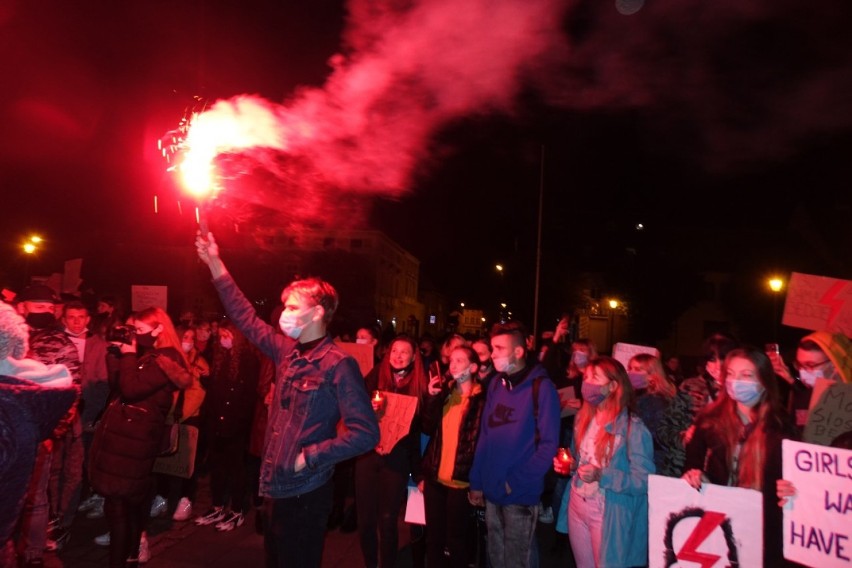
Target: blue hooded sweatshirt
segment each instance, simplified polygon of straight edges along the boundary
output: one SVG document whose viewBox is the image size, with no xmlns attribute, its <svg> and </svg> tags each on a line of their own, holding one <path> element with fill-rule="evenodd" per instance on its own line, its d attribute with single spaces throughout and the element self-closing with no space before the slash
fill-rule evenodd
<svg viewBox="0 0 852 568">
<path fill-rule="evenodd" d="M 550 468 L 558 446 L 560 426 L 560 404 L 555 387 L 542 366 L 536 363 L 532 368 L 527 367 L 502 381 L 499 374 L 490 382 L 480 430 L 480 434 L 470 475 L 470 490 L 483 492 L 486 500 L 499 505 L 535 505 L 539 503 L 543 489 L 545 475 Z M 535 378 L 540 378 L 538 393 L 538 416 L 536 421 L 532 397 Z M 508 379 L 515 383 L 525 372 L 526 376 L 510 389 L 506 385 Z M 536 422 L 538 426 L 539 439 L 536 445 Z M 511 492 L 506 490 L 507 481 Z"/>
</svg>

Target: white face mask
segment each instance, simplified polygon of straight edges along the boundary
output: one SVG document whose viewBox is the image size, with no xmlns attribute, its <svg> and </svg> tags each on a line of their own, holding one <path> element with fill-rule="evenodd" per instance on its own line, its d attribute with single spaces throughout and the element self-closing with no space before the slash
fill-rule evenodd
<svg viewBox="0 0 852 568">
<path fill-rule="evenodd" d="M 182 349 L 185 353 L 189 353 L 193 348 L 195 343 L 191 342 L 183 342 L 181 343 Z"/>
<path fill-rule="evenodd" d="M 820 369 L 813 370 L 801 369 L 799 372 L 800 380 L 809 387 L 813 388 L 817 380 L 821 378 L 825 378 L 822 370 Z"/>
<path fill-rule="evenodd" d="M 495 369 L 499 372 L 511 374 L 515 367 L 515 365 L 510 362 L 510 356 L 504 357 L 492 357 L 492 361 Z"/>
<path fill-rule="evenodd" d="M 310 321 L 303 323 L 299 326 L 299 320 L 302 315 L 307 313 L 313 308 L 309 308 L 300 313 L 294 313 L 282 312 L 282 313 L 279 319 L 279 325 L 281 329 L 286 335 L 295 340 L 299 338 L 305 328 L 309 325 Z"/>
<path fill-rule="evenodd" d="M 233 339 L 229 338 L 224 338 L 224 337 L 220 339 L 220 344 L 222 348 L 227 349 L 231 349 L 233 346 Z"/>
<path fill-rule="evenodd" d="M 356 340 L 356 344 L 367 344 L 369 343 L 369 339 L 363 338 L 359 338 L 357 339 Z"/>
<path fill-rule="evenodd" d="M 467 382 L 471 377 L 469 370 L 467 369 L 459 373 L 452 374 L 453 379 L 459 384 Z"/>
</svg>

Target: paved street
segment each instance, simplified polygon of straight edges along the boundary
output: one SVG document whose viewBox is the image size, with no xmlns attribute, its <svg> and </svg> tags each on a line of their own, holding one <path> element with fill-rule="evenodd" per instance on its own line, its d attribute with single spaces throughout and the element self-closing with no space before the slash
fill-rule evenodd
<svg viewBox="0 0 852 568">
<path fill-rule="evenodd" d="M 173 522 L 169 514 L 152 520 L 149 529 L 151 557 L 145 568 L 225 568 L 263 565 L 262 537 L 255 532 L 253 512 L 243 526 L 232 532 L 220 533 L 213 526 L 199 527 L 192 522 Z M 90 520 L 81 515 L 75 520 L 70 541 L 60 553 L 45 553 L 45 567 L 50 568 L 102 568 L 107 566 L 107 548 L 95 545 L 92 539 L 106 531 L 106 521 L 102 519 Z M 323 568 L 357 568 L 363 566 L 357 533 L 341 533 L 338 529 L 327 533 L 323 562 Z M 542 568 L 568 568 L 567 559 L 555 550 L 553 525 L 540 525 L 539 532 Z M 397 568 L 408 568 L 412 566 L 410 550 L 408 546 L 408 526 L 401 522 L 400 543 L 401 551 Z M 207 478 L 201 478 L 195 512 L 206 511 L 210 503 Z"/>
</svg>

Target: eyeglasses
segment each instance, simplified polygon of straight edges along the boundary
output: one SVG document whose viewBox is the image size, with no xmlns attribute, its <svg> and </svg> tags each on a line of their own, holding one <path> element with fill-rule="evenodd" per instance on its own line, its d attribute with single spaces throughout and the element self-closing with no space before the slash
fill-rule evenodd
<svg viewBox="0 0 852 568">
<path fill-rule="evenodd" d="M 802 370 L 813 371 L 818 369 L 824 365 L 830 362 L 830 359 L 826 359 L 823 361 L 814 363 L 810 362 L 806 363 L 802 363 L 796 360 L 793 365 L 796 370 Z"/>
</svg>

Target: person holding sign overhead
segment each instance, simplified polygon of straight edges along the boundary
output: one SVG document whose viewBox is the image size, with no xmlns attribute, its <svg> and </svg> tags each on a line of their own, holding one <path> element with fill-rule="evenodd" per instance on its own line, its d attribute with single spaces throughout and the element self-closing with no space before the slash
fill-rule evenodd
<svg viewBox="0 0 852 568">
<path fill-rule="evenodd" d="M 782 474 L 782 439 L 796 439 L 792 422 L 780 404 L 774 370 L 764 351 L 749 347 L 735 349 L 727 355 L 722 366 L 723 387 L 716 402 L 707 407 L 697 418 L 695 433 L 686 448 L 686 470 L 682 477 L 693 487 L 700 490 L 702 483 L 748 488 L 760 491 L 763 496 L 763 565 L 769 567 L 786 566 L 782 546 L 783 541 L 781 509 L 777 506 L 776 485 Z"/>
</svg>

